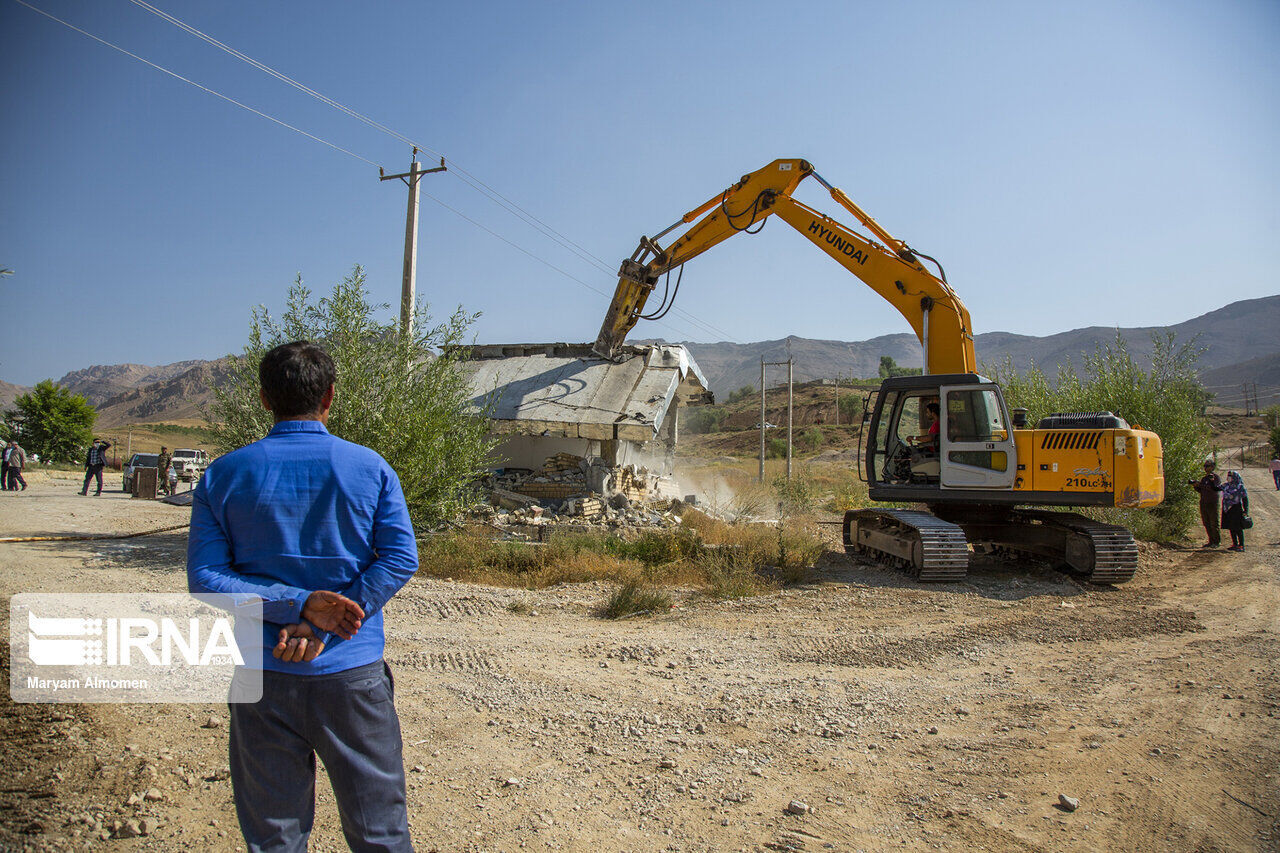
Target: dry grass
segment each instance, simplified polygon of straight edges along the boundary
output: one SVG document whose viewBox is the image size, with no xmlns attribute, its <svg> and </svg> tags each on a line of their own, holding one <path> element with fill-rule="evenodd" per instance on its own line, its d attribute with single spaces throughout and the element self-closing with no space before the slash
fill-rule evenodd
<svg viewBox="0 0 1280 853">
<path fill-rule="evenodd" d="M 671 609 L 672 601 L 670 595 L 662 591 L 643 587 L 635 583 L 626 583 L 611 595 L 599 609 L 598 613 L 602 618 L 617 619 L 637 615 L 657 613 Z"/>
<path fill-rule="evenodd" d="M 690 587 L 715 597 L 738 598 L 802 581 L 824 548 L 811 525 L 792 518 L 781 524 L 730 524 L 688 508 L 681 526 L 671 529 L 645 531 L 630 538 L 607 532 L 558 537 L 544 544 L 497 541 L 475 530 L 433 539 L 420 544 L 420 572 L 427 575 L 499 586 L 534 589 L 574 582 L 604 581 L 643 589 L 662 587 Z"/>
</svg>

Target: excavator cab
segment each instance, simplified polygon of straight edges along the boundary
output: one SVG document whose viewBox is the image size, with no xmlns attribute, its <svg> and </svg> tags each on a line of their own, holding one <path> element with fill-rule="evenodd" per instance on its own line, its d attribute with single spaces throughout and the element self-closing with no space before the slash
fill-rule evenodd
<svg viewBox="0 0 1280 853">
<path fill-rule="evenodd" d="M 874 500 L 931 501 L 947 490 L 988 492 L 1012 490 L 1017 470 L 1016 450 L 1008 411 L 998 385 L 981 376 L 971 373 L 896 377 L 885 380 L 871 409 L 862 472 Z"/>
</svg>

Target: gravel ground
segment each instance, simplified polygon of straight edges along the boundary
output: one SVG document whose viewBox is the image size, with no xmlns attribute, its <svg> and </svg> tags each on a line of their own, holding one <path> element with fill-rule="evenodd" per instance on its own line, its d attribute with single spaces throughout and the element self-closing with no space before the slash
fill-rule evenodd
<svg viewBox="0 0 1280 853">
<path fill-rule="evenodd" d="M 1139 576 L 1121 588 L 1092 588 L 1038 564 L 979 562 L 964 585 L 925 586 L 831 550 L 807 585 L 748 600 L 717 603 L 683 590 L 672 613 L 608 623 L 591 614 L 609 591 L 600 583 L 533 592 L 416 579 L 387 607 L 388 649 L 405 738 L 412 828 L 418 850 L 465 851 L 1066 850 L 1207 851 L 1280 849 L 1280 690 L 1276 679 L 1280 645 L 1280 504 L 1266 472 L 1249 472 L 1255 526 L 1245 555 L 1143 545 Z M 238 850 L 226 768 L 226 707 L 177 705 L 12 705 L 6 695 L 0 765 L 0 849 Z M 183 590 L 184 530 L 127 540 L 0 544 L 0 592 Z M 181 522 L 190 510 L 131 500 L 117 492 L 83 499 L 72 480 L 36 475 L 28 492 L 0 495 L 0 535 L 141 531 Z M 321 774 L 313 850 L 345 850 L 328 785 Z M 103 840 L 106 825 L 147 820 L 145 837 Z"/>
</svg>

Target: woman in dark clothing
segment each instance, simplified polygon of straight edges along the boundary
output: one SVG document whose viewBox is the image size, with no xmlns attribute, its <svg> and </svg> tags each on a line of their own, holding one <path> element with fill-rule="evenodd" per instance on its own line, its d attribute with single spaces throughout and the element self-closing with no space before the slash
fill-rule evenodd
<svg viewBox="0 0 1280 853">
<path fill-rule="evenodd" d="M 1244 552 L 1243 536 L 1244 520 L 1249 510 L 1248 495 L 1238 471 L 1229 471 L 1227 477 L 1227 481 L 1222 487 L 1222 527 L 1230 532 L 1232 543 L 1228 550 Z"/>
<path fill-rule="evenodd" d="M 1199 481 L 1189 481 L 1189 485 L 1199 493 L 1199 506 L 1202 523 L 1208 538 L 1205 548 L 1217 548 L 1220 544 L 1220 493 L 1222 489 L 1221 479 L 1214 472 L 1215 464 L 1212 460 L 1204 460 L 1204 475 Z"/>
</svg>

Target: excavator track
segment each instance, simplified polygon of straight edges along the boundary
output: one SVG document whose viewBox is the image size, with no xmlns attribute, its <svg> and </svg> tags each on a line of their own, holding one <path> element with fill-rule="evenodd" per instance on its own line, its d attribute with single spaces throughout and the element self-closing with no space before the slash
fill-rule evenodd
<svg viewBox="0 0 1280 853">
<path fill-rule="evenodd" d="M 1073 572 L 1085 576 L 1089 582 L 1100 584 L 1120 584 L 1131 580 L 1138 566 L 1138 550 L 1136 542 L 1130 531 L 1121 526 L 1097 522 L 1074 513 L 1032 510 L 1019 510 L 1014 513 L 1014 520 L 1029 523 L 1035 523 L 1061 531 L 1065 546 L 1062 560 Z"/>
<path fill-rule="evenodd" d="M 914 578 L 924 582 L 955 582 L 964 580 L 968 572 L 969 552 L 965 534 L 961 527 L 923 511 L 886 510 L 854 510 L 846 512 L 843 525 L 843 540 L 846 552 L 854 556 L 865 556 L 903 568 Z"/>
</svg>

